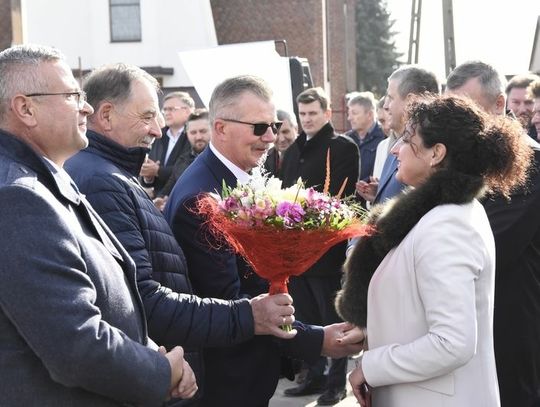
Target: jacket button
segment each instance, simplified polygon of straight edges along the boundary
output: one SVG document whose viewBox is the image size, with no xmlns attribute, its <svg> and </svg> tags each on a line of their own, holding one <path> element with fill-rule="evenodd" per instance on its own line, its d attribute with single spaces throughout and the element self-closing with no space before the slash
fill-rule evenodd
<svg viewBox="0 0 540 407">
<path fill-rule="evenodd" d="M 304 159 L 303 158 L 299 160 L 299 163 L 303 164 L 304 163 Z"/>
</svg>

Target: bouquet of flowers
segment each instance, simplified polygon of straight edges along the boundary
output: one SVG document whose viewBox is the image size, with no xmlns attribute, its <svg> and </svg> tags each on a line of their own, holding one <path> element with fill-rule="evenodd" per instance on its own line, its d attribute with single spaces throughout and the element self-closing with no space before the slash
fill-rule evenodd
<svg viewBox="0 0 540 407">
<path fill-rule="evenodd" d="M 199 200 L 198 211 L 205 217 L 212 233 L 223 236 L 230 245 L 248 261 L 256 273 L 270 282 L 269 294 L 286 293 L 289 276 L 301 274 L 314 264 L 331 246 L 352 237 L 371 234 L 372 228 L 363 222 L 364 209 L 350 200 L 341 200 L 339 196 L 333 197 L 310 188 L 305 188 L 301 180 L 289 188 L 282 189 L 280 180 L 263 174 L 260 169 L 255 169 L 249 183 L 239 184 L 234 188 L 224 184 L 221 195 L 210 194 Z"/>
</svg>

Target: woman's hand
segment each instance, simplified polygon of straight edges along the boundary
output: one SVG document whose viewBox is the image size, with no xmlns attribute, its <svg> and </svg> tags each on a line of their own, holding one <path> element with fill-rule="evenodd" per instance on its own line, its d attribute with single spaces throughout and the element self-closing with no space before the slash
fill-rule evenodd
<svg viewBox="0 0 540 407">
<path fill-rule="evenodd" d="M 360 363 L 351 373 L 349 377 L 349 381 L 352 387 L 353 393 L 359 403 L 362 407 L 366 407 L 367 405 L 366 393 L 362 390 L 362 386 L 367 386 L 367 385 Z"/>
<path fill-rule="evenodd" d="M 350 328 L 343 331 L 343 335 L 337 339 L 338 342 L 345 345 L 348 344 L 356 344 L 360 343 L 365 342 L 366 338 L 366 331 L 364 328 L 360 328 L 349 324 Z"/>
</svg>

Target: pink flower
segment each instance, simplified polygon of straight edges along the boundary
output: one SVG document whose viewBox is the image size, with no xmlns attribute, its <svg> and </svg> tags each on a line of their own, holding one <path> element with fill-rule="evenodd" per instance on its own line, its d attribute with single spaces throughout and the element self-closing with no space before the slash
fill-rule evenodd
<svg viewBox="0 0 540 407">
<path fill-rule="evenodd" d="M 298 203 L 282 202 L 277 205 L 276 210 L 277 215 L 283 218 L 285 226 L 290 227 L 297 223 L 301 222 L 305 213 L 301 206 L 302 205 L 296 204 Z"/>
</svg>

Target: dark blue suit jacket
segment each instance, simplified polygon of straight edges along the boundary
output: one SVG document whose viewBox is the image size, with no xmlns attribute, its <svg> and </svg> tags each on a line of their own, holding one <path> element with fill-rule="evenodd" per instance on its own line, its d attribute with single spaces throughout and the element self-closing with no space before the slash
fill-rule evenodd
<svg viewBox="0 0 540 407">
<path fill-rule="evenodd" d="M 389 154 L 385 161 L 379 182 L 377 193 L 373 202 L 373 204 L 382 203 L 400 193 L 406 186 L 406 185 L 398 181 L 395 177 L 397 170 L 397 158 L 393 154 Z"/>
<path fill-rule="evenodd" d="M 233 187 L 238 181 L 228 168 L 207 147 L 180 177 L 171 194 L 164 213 L 180 245 L 184 248 L 193 287 L 197 295 L 231 299 L 257 295 L 267 291 L 267 284 L 253 273 L 251 269 L 226 246 L 217 247 L 213 238 L 208 232 L 202 218 L 192 212 L 200 193 L 213 192 L 221 193 L 223 181 Z M 205 378 L 207 391 L 202 402 L 204 406 L 228 405 L 243 406 L 265 406 L 274 393 L 280 373 L 280 354 L 285 354 L 298 358 L 314 361 L 320 354 L 323 336 L 322 328 L 297 324 L 298 333 L 294 340 L 280 341 L 272 337 L 260 336 L 242 344 L 224 349 L 213 348 L 207 349 L 205 356 Z"/>
</svg>

